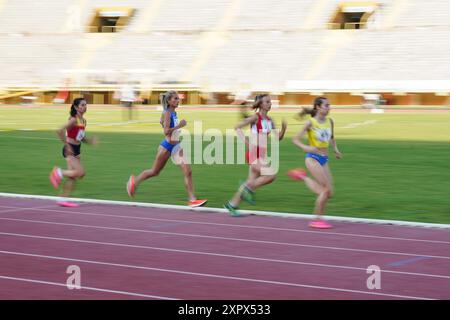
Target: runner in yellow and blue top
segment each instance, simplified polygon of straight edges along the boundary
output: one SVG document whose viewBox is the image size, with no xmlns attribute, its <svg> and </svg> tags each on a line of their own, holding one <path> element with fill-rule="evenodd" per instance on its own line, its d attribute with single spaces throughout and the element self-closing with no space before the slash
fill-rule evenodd
<svg viewBox="0 0 450 320">
<path fill-rule="evenodd" d="M 184 174 L 184 180 L 188 195 L 188 206 L 193 207 L 198 207 L 203 205 L 207 202 L 206 198 L 201 200 L 196 198 L 194 191 L 191 166 L 187 162 L 183 154 L 179 139 L 179 130 L 187 124 L 184 119 L 179 122 L 175 109 L 178 108 L 180 100 L 178 93 L 175 91 L 169 91 L 161 95 L 161 101 L 163 108 L 163 112 L 161 116 L 160 122 L 163 128 L 165 138 L 160 144 L 155 160 L 151 169 L 142 171 L 136 178 L 131 174 L 126 186 L 129 197 L 133 197 L 139 184 L 143 181 L 153 177 L 157 176 L 164 167 L 171 156 L 180 160 L 178 163 Z"/>
<path fill-rule="evenodd" d="M 302 169 L 289 170 L 288 175 L 292 178 L 298 180 L 303 180 L 309 188 L 318 195 L 315 208 L 316 219 L 310 223 L 310 227 L 319 228 L 331 228 L 332 226 L 322 219 L 327 201 L 331 197 L 333 192 L 332 177 L 328 163 L 328 148 L 330 144 L 333 146 L 334 152 L 337 159 L 341 159 L 342 155 L 338 148 L 334 135 L 334 123 L 332 119 L 328 117 L 330 109 L 330 105 L 327 98 L 319 97 L 315 99 L 313 108 L 303 108 L 299 116 L 303 118 L 307 114 L 311 115 L 311 119 L 307 121 L 303 128 L 293 139 L 293 143 L 306 152 L 305 163 L 313 178 L 308 177 L 306 171 Z M 309 141 L 309 145 L 303 144 L 302 139 L 306 134 Z"/>
</svg>

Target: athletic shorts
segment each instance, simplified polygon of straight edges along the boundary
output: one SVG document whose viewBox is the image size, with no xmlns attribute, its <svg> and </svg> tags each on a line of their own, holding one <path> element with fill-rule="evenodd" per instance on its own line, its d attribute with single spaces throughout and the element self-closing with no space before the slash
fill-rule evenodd
<svg viewBox="0 0 450 320">
<path fill-rule="evenodd" d="M 160 146 L 161 146 L 167 150 L 172 154 L 176 153 L 179 149 L 180 147 L 180 143 L 172 144 L 168 142 L 168 141 L 164 139 L 165 140 L 161 141 Z"/>
<path fill-rule="evenodd" d="M 73 156 L 77 157 L 78 156 L 81 154 L 81 144 L 77 145 L 71 144 L 69 142 L 69 146 L 72 148 Z M 62 154 L 65 159 L 68 154 L 66 154 L 66 146 L 64 146 L 62 150 Z"/>
<path fill-rule="evenodd" d="M 246 151 L 246 160 L 247 164 L 252 164 L 256 162 L 260 159 L 263 158 L 265 159 L 267 154 L 267 150 L 268 149 L 259 147 L 260 148 L 254 147 L 249 147 L 251 148 Z"/>
<path fill-rule="evenodd" d="M 318 161 L 322 167 L 323 166 L 328 162 L 328 156 L 325 156 L 314 153 L 307 153 L 305 157 L 306 158 L 312 158 Z"/>
</svg>

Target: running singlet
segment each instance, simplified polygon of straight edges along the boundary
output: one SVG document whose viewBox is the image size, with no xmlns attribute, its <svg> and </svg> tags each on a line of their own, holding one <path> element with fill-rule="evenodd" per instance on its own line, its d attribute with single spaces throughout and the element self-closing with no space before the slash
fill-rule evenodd
<svg viewBox="0 0 450 320">
<path fill-rule="evenodd" d="M 268 117 L 264 117 L 258 112 L 256 114 L 258 118 L 256 122 L 251 125 L 251 135 L 253 136 L 250 141 L 250 146 L 246 153 L 246 159 L 247 163 L 252 164 L 259 158 L 266 158 L 267 150 L 267 140 L 273 126 L 272 120 Z M 260 135 L 266 135 L 264 136 Z"/>
<path fill-rule="evenodd" d="M 311 118 L 311 127 L 308 131 L 308 137 L 310 145 L 318 148 L 327 148 L 332 137 L 332 130 L 331 119 L 327 117 L 324 123 L 319 123 L 315 118 Z"/>
<path fill-rule="evenodd" d="M 170 123 L 169 128 L 172 128 L 178 125 L 179 123 L 178 118 L 176 112 L 170 112 Z M 164 128 L 164 121 L 163 123 L 164 114 L 169 111 L 163 111 L 163 113 L 161 117 L 161 122 L 160 122 L 163 128 Z"/>
<path fill-rule="evenodd" d="M 77 117 L 76 118 L 76 124 L 72 127 L 67 129 L 66 134 L 67 137 L 73 139 L 77 141 L 81 141 L 84 139 L 85 135 L 86 121 Z"/>
<path fill-rule="evenodd" d="M 273 126 L 271 119 L 269 117 L 265 117 L 263 118 L 259 112 L 255 114 L 258 116 L 258 120 L 253 124 L 251 126 L 251 132 L 255 134 L 258 133 L 265 133 L 269 134 L 270 133 Z"/>
<path fill-rule="evenodd" d="M 179 124 L 179 121 L 176 112 L 170 112 L 170 123 L 169 128 L 173 128 Z M 179 130 L 175 130 L 177 131 L 172 132 L 172 137 L 174 140 L 178 140 L 179 136 Z M 161 124 L 163 128 L 164 126 L 164 124 L 162 120 L 161 119 Z M 164 111 L 163 114 L 166 112 L 168 112 L 169 111 Z M 164 117 L 160 118 L 163 119 L 163 118 Z"/>
</svg>

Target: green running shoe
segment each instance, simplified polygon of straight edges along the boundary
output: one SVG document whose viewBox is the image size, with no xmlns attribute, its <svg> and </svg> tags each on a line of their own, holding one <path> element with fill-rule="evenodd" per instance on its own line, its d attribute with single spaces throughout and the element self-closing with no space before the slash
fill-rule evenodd
<svg viewBox="0 0 450 320">
<path fill-rule="evenodd" d="M 252 205 L 254 205 L 255 204 L 254 195 L 256 193 L 249 188 L 247 186 L 244 181 L 244 183 L 242 183 L 240 187 L 244 188 L 241 194 L 241 199 L 247 202 Z"/>
<path fill-rule="evenodd" d="M 238 212 L 236 207 L 232 206 L 228 201 L 225 205 L 224 203 L 224 208 L 228 210 L 230 215 L 231 216 L 235 217 L 240 216 L 239 212 Z"/>
</svg>

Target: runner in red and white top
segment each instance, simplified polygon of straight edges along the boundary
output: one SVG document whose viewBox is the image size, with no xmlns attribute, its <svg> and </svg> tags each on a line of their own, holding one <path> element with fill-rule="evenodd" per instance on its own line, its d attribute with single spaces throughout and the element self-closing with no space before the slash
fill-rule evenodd
<svg viewBox="0 0 450 320">
<path fill-rule="evenodd" d="M 238 190 L 231 200 L 227 202 L 224 206 L 233 216 L 239 216 L 237 209 L 242 199 L 250 203 L 254 205 L 254 193 L 257 188 L 275 181 L 276 174 L 270 174 L 262 175 L 261 171 L 264 167 L 268 167 L 267 158 L 267 145 L 270 134 L 275 127 L 274 123 L 267 113 L 271 110 L 271 100 L 268 94 L 256 95 L 253 105 L 253 109 L 257 111 L 253 116 L 247 117 L 236 126 L 236 130 L 239 137 L 245 141 L 247 147 L 246 158 L 249 168 L 248 180 L 241 184 Z M 287 123 L 283 120 L 281 130 L 277 138 L 282 141 L 287 128 Z M 251 125 L 251 135 L 250 139 L 243 133 L 242 128 Z"/>
</svg>

